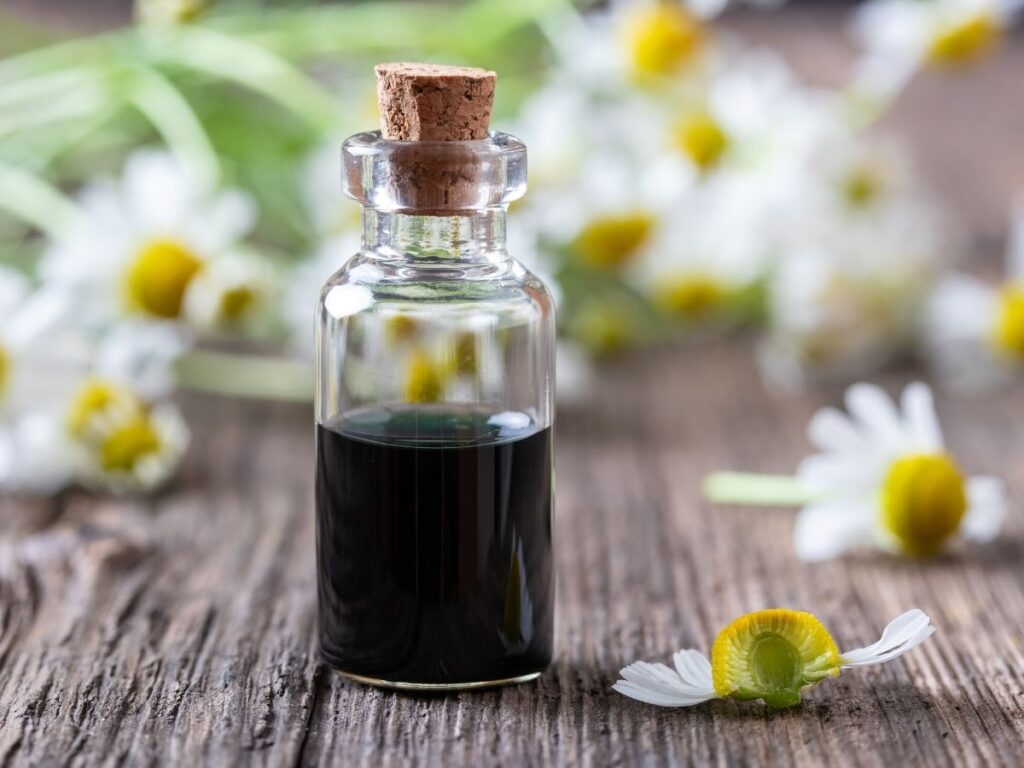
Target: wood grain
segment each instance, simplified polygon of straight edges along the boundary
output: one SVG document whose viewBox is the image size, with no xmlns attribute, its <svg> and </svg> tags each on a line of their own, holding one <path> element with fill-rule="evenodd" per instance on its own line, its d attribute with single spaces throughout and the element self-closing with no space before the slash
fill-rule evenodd
<svg viewBox="0 0 1024 768">
<path fill-rule="evenodd" d="M 750 342 L 741 339 L 710 347 L 649 351 L 603 372 L 594 404 L 560 414 L 557 436 L 558 641 L 556 665 L 537 683 L 492 692 L 417 698 L 347 684 L 317 662 L 312 527 L 312 430 L 306 408 L 233 403 L 193 396 L 184 403 L 197 434 L 181 481 L 156 500 L 117 500 L 74 492 L 52 503 L 5 500 L 0 517 L 0 764 L 513 765 L 757 764 L 846 765 L 1015 765 L 1024 760 L 1024 690 L 1022 530 L 1016 514 L 1001 542 L 986 549 L 964 549 L 930 564 L 867 556 L 811 567 L 792 557 L 792 512 L 709 506 L 700 499 L 700 478 L 715 467 L 787 472 L 808 450 L 802 427 L 816 406 L 838 400 L 838 390 L 800 398 L 766 391 L 754 371 Z M 849 672 L 816 688 L 798 710 L 771 712 L 756 704 L 718 702 L 688 711 L 645 706 L 608 691 L 620 666 L 636 658 L 663 659 L 680 646 L 707 649 L 717 630 L 737 614 L 768 606 L 787 606 L 816 612 L 845 647 L 872 641 L 889 618 L 914 605 L 929 611 L 940 632 L 920 650 L 890 665 Z M 939 399 L 950 441 L 969 472 L 1000 472 L 1016 496 L 1024 489 L 1024 391 L 983 400 Z M 891 389 L 907 376 L 886 379 Z"/>
<path fill-rule="evenodd" d="M 312 421 L 307 409 L 190 397 L 184 404 L 196 435 L 179 482 L 156 499 L 117 499 L 74 492 L 50 502 L 0 498 L 0 765 L 673 765 L 1024 765 L 1024 533 L 1018 508 L 997 545 L 963 549 L 930 564 L 863 556 L 811 567 L 793 558 L 791 511 L 711 507 L 700 499 L 701 477 L 713 468 L 789 472 L 809 449 L 802 430 L 815 407 L 840 400 L 838 389 L 797 397 L 767 391 L 755 371 L 749 339 L 711 346 L 648 351 L 603 371 L 591 404 L 559 415 L 557 438 L 558 639 L 556 664 L 536 685 L 445 697 L 413 697 L 348 685 L 317 661 L 312 529 Z M 637 658 L 665 659 L 680 646 L 707 650 L 718 628 L 738 614 L 769 606 L 797 607 L 817 613 L 844 647 L 871 642 L 889 619 L 913 605 L 929 612 L 940 631 L 926 645 L 893 664 L 850 672 L 815 689 L 800 708 L 773 713 L 755 704 L 718 702 L 690 710 L 664 710 L 640 704 L 608 691 L 621 666 Z M 913 141 L 935 190 L 986 245 L 1000 229 L 1010 191 L 1023 177 L 1017 140 L 1024 102 L 1012 98 L 1024 51 L 1019 42 L 982 70 L 960 80 L 926 79 L 912 88 L 891 123 Z M 968 472 L 1001 474 L 1015 499 L 1024 494 L 1024 389 L 986 399 L 939 398 L 948 439 Z M 754 40 L 783 47 L 799 68 L 836 81 L 851 53 L 839 43 L 837 10 L 800 7 L 792 13 L 743 16 L 734 24 Z M 894 390 L 914 373 L 882 378 Z"/>
</svg>

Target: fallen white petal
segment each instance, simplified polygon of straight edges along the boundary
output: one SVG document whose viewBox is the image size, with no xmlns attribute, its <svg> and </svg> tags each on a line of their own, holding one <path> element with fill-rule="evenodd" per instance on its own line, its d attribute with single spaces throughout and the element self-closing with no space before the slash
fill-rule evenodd
<svg viewBox="0 0 1024 768">
<path fill-rule="evenodd" d="M 898 657 L 920 644 L 934 633 L 935 629 L 927 615 L 919 609 L 912 609 L 899 616 L 888 624 L 879 640 L 871 645 L 855 649 L 842 654 L 841 660 L 843 668 L 881 663 Z"/>
<path fill-rule="evenodd" d="M 621 679 L 611 687 L 617 692 L 643 702 L 660 706 L 692 706 L 717 697 L 712 683 L 710 663 L 705 656 L 694 650 L 681 650 L 674 655 L 676 671 L 661 663 L 635 662 L 620 670 Z"/>
</svg>

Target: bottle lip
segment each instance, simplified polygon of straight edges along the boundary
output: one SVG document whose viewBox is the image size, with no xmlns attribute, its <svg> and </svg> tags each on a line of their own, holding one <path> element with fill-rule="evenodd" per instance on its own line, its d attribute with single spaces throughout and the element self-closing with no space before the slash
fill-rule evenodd
<svg viewBox="0 0 1024 768">
<path fill-rule="evenodd" d="M 390 147 L 428 147 L 440 153 L 456 152 L 456 148 L 468 149 L 481 154 L 525 154 L 526 147 L 521 140 L 511 134 L 499 131 L 490 131 L 485 139 L 457 141 L 430 140 L 426 141 L 409 141 L 384 139 L 380 130 L 357 133 L 347 138 L 343 144 L 343 151 L 364 155 L 386 150 Z"/>
<path fill-rule="evenodd" d="M 470 211 L 504 205 L 525 194 L 527 171 L 526 146 L 517 138 L 504 132 L 491 132 L 486 139 L 463 141 L 395 141 L 383 139 L 380 131 L 358 133 L 348 138 L 342 146 L 343 183 L 346 194 L 366 206 L 382 210 L 431 215 L 448 215 L 460 211 Z"/>
</svg>

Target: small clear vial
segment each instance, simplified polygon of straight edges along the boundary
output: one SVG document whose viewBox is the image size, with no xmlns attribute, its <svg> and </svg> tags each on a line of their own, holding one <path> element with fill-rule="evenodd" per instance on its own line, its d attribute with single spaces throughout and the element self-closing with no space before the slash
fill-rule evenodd
<svg viewBox="0 0 1024 768">
<path fill-rule="evenodd" d="M 553 637 L 552 464 L 555 316 L 549 289 L 506 251 L 506 206 L 526 191 L 526 148 L 516 138 L 498 132 L 474 141 L 387 141 L 378 132 L 353 135 L 342 147 L 346 192 L 363 206 L 363 247 L 324 285 L 318 310 L 316 517 L 320 647 L 326 661 L 345 676 L 379 686 L 418 689 L 462 689 L 525 681 L 537 677 L 551 661 Z"/>
</svg>

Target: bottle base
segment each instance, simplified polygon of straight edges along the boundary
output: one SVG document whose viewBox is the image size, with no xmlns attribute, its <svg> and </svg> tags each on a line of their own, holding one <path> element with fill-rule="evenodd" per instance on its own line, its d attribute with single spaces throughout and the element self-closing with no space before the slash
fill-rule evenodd
<svg viewBox="0 0 1024 768">
<path fill-rule="evenodd" d="M 542 672 L 535 672 L 514 677 L 492 680 L 446 683 L 422 683 L 384 680 L 343 671 L 339 669 L 333 670 L 342 677 L 350 681 L 385 689 L 412 692 L 451 692 L 501 687 L 520 684 L 532 681 L 538 678 Z"/>
</svg>

